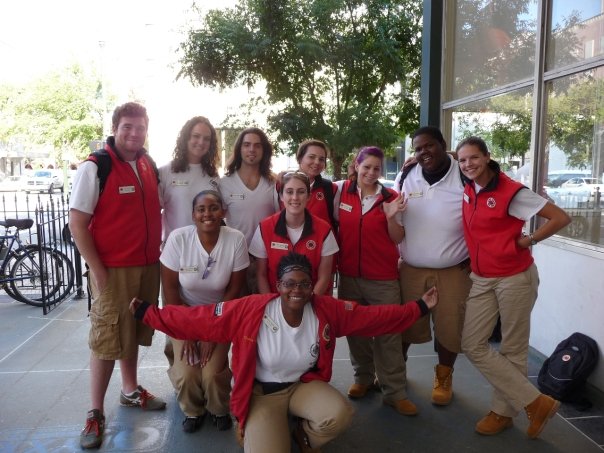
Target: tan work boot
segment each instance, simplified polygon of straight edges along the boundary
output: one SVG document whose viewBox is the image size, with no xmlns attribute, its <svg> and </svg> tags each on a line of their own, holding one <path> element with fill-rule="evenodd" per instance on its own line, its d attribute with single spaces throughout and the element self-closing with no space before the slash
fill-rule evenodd
<svg viewBox="0 0 604 453">
<path fill-rule="evenodd" d="M 530 424 L 527 430 L 527 434 L 530 438 L 534 438 L 538 437 L 548 421 L 555 415 L 560 405 L 560 402 L 545 394 L 541 394 L 536 399 L 527 406 L 525 408 Z"/>
<path fill-rule="evenodd" d="M 431 400 L 433 404 L 443 406 L 450 404 L 453 395 L 452 384 L 452 380 L 453 368 L 444 365 L 436 364 L 435 369 L 434 382 Z"/>
<path fill-rule="evenodd" d="M 402 399 L 404 400 L 390 401 L 384 401 L 384 404 L 391 406 L 400 414 L 410 416 L 414 416 L 418 414 L 418 410 L 416 405 L 408 399 Z"/>
<path fill-rule="evenodd" d="M 499 433 L 508 428 L 513 426 L 513 422 L 512 417 L 502 416 L 492 411 L 484 417 L 475 425 L 475 431 L 483 435 L 495 435 Z"/>
<path fill-rule="evenodd" d="M 354 398 L 352 399 L 360 398 L 364 397 L 367 393 L 372 387 L 371 383 L 367 385 L 363 384 L 353 383 L 349 388 L 347 393 L 349 398 Z"/>
</svg>

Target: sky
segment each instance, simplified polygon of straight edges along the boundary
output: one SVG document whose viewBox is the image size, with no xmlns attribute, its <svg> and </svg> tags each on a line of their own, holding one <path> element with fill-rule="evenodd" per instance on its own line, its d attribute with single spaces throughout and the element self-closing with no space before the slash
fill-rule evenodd
<svg viewBox="0 0 604 453">
<path fill-rule="evenodd" d="M 150 118 L 149 136 L 150 152 L 159 164 L 169 162 L 179 129 L 188 119 L 197 115 L 207 116 L 216 127 L 221 124 L 228 112 L 235 111 L 246 99 L 248 92 L 243 88 L 220 92 L 207 88 L 194 87 L 186 80 L 175 81 L 177 71 L 177 50 L 187 25 L 196 18 L 190 11 L 191 0 L 150 1 L 146 0 L 105 0 L 101 1 L 81 0 L 1 0 L 0 8 L 0 82 L 23 82 L 45 73 L 50 69 L 63 67 L 74 61 L 94 66 L 108 87 L 118 96 L 118 104 L 128 101 L 133 90 L 144 99 Z M 230 7 L 236 5 L 236 0 L 199 0 L 204 9 Z"/>
</svg>

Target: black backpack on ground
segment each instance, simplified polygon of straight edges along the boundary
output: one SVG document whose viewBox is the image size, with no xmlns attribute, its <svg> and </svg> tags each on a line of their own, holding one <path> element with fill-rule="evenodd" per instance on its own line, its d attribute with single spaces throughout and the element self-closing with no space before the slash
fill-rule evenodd
<svg viewBox="0 0 604 453">
<path fill-rule="evenodd" d="M 545 360 L 539 373 L 537 382 L 540 391 L 553 397 L 558 400 L 571 403 L 579 410 L 584 410 L 591 407 L 591 402 L 581 394 L 583 390 L 588 377 L 595 368 L 599 357 L 598 345 L 593 339 L 581 333 L 576 332 L 558 344 L 551 356 Z"/>
</svg>

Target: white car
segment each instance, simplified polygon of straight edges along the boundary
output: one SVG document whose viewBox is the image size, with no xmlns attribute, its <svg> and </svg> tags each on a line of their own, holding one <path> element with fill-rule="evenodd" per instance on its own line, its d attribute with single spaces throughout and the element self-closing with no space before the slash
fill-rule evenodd
<svg viewBox="0 0 604 453">
<path fill-rule="evenodd" d="M 545 188 L 547 194 L 556 204 L 562 208 L 587 208 L 594 204 L 599 191 L 600 206 L 604 201 L 603 195 L 604 185 L 597 178 L 580 176 L 572 178 L 563 183 L 558 188 Z"/>
<path fill-rule="evenodd" d="M 36 170 L 27 180 L 24 188 L 26 193 L 35 192 L 43 192 L 52 193 L 57 189 L 63 192 L 64 183 L 61 173 L 51 170 Z"/>
<path fill-rule="evenodd" d="M 19 191 L 24 189 L 25 177 L 20 175 L 15 175 L 13 176 L 8 176 L 3 179 L 0 183 L 0 191 L 10 191 L 14 192 Z"/>
</svg>

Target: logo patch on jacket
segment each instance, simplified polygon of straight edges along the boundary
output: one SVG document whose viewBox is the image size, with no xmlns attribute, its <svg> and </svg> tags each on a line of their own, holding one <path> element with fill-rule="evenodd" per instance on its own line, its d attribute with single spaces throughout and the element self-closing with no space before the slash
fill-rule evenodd
<svg viewBox="0 0 604 453">
<path fill-rule="evenodd" d="M 315 249 L 317 245 L 315 241 L 313 240 L 308 240 L 306 243 L 306 248 L 309 250 L 313 250 Z"/>
<path fill-rule="evenodd" d="M 496 206 L 496 202 L 495 198 L 491 197 L 489 197 L 486 202 L 486 203 L 489 208 L 494 208 Z"/>
<path fill-rule="evenodd" d="M 319 191 L 319 192 L 316 193 L 316 199 L 320 201 L 321 201 L 325 198 L 324 193 Z"/>
</svg>

